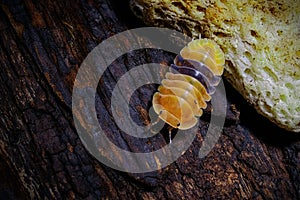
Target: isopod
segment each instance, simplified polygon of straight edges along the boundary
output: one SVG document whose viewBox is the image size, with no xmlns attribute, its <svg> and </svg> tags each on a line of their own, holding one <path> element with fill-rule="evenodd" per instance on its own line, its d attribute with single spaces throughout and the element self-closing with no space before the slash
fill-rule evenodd
<svg viewBox="0 0 300 200">
<path fill-rule="evenodd" d="M 162 120 L 173 128 L 184 130 L 190 129 L 196 125 L 199 117 L 203 114 L 203 109 L 207 107 L 207 102 L 211 100 L 211 96 L 216 91 L 215 87 L 219 84 L 224 68 L 225 60 L 223 51 L 220 48 L 213 40 L 207 39 L 196 39 L 187 44 L 174 59 L 174 64 L 170 65 L 170 70 L 166 74 L 152 100 L 153 107 L 155 112 L 159 117 Z"/>
</svg>

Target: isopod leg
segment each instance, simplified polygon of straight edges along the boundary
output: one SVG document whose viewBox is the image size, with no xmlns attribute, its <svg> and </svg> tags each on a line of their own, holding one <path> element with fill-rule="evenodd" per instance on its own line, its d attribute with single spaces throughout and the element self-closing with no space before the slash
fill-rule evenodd
<svg viewBox="0 0 300 200">
<path fill-rule="evenodd" d="M 168 129 L 169 131 L 169 142 L 171 145 L 172 141 L 172 131 L 174 128 L 170 126 Z"/>
<path fill-rule="evenodd" d="M 154 129 L 155 125 L 157 125 L 160 121 L 161 119 L 159 117 L 159 115 L 158 115 L 156 120 L 152 123 L 150 125 L 150 129 L 151 133 L 155 134 L 159 132 Z"/>
</svg>

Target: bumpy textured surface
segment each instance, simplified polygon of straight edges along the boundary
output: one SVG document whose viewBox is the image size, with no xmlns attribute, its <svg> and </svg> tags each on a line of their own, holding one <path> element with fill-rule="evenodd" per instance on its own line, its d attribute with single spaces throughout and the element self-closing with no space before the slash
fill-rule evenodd
<svg viewBox="0 0 300 200">
<path fill-rule="evenodd" d="M 300 132 L 300 94 L 299 90 L 300 86 L 300 5 L 299 0 L 252 1 L 248 0 L 209 0 L 193 0 L 189 1 L 177 0 L 131 0 L 131 7 L 135 14 L 143 19 L 147 24 L 152 25 L 174 28 L 196 38 L 200 35 L 214 40 L 220 45 L 225 54 L 226 61 L 225 68 L 225 77 L 256 109 L 260 113 L 275 123 L 279 126 L 291 131 Z"/>
</svg>

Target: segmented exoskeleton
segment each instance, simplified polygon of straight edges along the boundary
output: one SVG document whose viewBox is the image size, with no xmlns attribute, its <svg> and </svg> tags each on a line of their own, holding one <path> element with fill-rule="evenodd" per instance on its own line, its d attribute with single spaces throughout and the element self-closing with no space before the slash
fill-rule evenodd
<svg viewBox="0 0 300 200">
<path fill-rule="evenodd" d="M 185 47 L 181 50 L 174 60 L 174 64 L 171 65 L 170 72 L 167 72 L 158 89 L 158 92 L 155 93 L 152 100 L 154 111 L 158 114 L 160 118 L 172 127 L 184 130 L 191 128 L 197 123 L 197 118 L 202 115 L 203 111 L 207 106 L 206 102 L 211 100 L 211 95 L 215 92 L 215 88 L 220 82 L 224 67 L 223 66 L 225 62 L 224 55 L 221 49 L 213 40 L 205 39 L 198 39 L 192 41 Z"/>
</svg>

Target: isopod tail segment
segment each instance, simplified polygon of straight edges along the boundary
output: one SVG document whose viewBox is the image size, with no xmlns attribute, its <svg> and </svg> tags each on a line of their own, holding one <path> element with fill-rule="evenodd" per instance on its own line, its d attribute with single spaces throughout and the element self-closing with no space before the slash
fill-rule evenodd
<svg viewBox="0 0 300 200">
<path fill-rule="evenodd" d="M 207 107 L 207 102 L 211 100 L 211 95 L 216 91 L 215 86 L 219 85 L 224 68 L 223 66 L 225 62 L 224 54 L 218 45 L 213 40 L 205 39 L 197 39 L 192 41 L 180 51 L 180 53 L 174 60 L 174 64 L 170 65 L 170 70 L 166 73 L 165 77 L 158 88 L 158 92 L 155 93 L 152 100 L 154 110 L 160 119 L 161 119 L 173 128 L 184 130 L 190 129 L 197 124 L 199 118 L 203 113 L 203 109 Z"/>
</svg>

